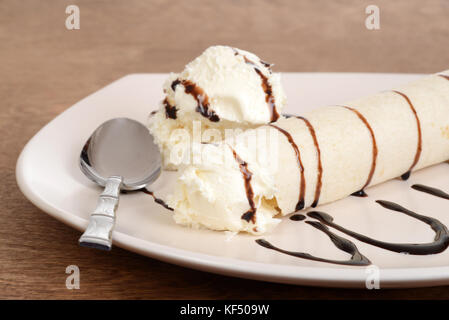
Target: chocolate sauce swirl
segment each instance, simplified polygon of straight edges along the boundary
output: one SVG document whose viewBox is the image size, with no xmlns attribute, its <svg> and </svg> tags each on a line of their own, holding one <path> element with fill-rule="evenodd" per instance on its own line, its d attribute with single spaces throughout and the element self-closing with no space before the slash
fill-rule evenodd
<svg viewBox="0 0 449 320">
<path fill-rule="evenodd" d="M 308 253 L 288 251 L 275 246 L 269 242 L 264 239 L 260 239 L 256 240 L 256 243 L 268 249 L 292 256 L 304 259 L 322 262 L 342 265 L 355 266 L 366 266 L 371 264 L 370 260 L 362 254 L 359 251 L 355 244 L 349 240 L 339 236 L 329 230 L 329 228 L 322 224 L 318 222 L 312 221 L 306 221 L 306 223 L 312 226 L 328 235 L 330 239 L 337 248 L 341 250 L 350 254 L 351 258 L 348 260 L 334 260 L 317 257 L 312 255 Z"/>
<path fill-rule="evenodd" d="M 307 214 L 310 217 L 318 220 L 322 223 L 326 225 L 342 232 L 358 240 L 380 248 L 395 252 L 416 255 L 426 255 L 439 253 L 445 250 L 449 245 L 449 232 L 446 226 L 438 220 L 434 218 L 418 214 L 390 201 L 378 200 L 376 202 L 385 208 L 394 211 L 403 213 L 411 217 L 419 220 L 429 225 L 435 233 L 434 241 L 430 243 L 417 244 L 413 243 L 408 244 L 400 243 L 392 243 L 380 241 L 352 231 L 345 228 L 333 222 L 333 218 L 329 215 L 323 212 L 314 211 Z"/>
<path fill-rule="evenodd" d="M 256 218 L 255 214 L 257 209 L 254 202 L 254 193 L 251 185 L 252 173 L 253 172 L 249 171 L 247 162 L 243 161 L 236 152 L 233 148 L 229 147 L 233 154 L 234 158 L 238 164 L 243 177 L 247 197 L 250 209 L 241 216 L 242 219 L 248 222 L 251 221 L 254 223 L 256 222 Z"/>
<path fill-rule="evenodd" d="M 294 140 L 290 134 L 285 130 L 273 124 L 270 124 L 270 126 L 276 129 L 285 135 L 285 136 L 292 147 L 295 153 L 300 173 L 300 178 L 299 199 L 295 208 L 297 211 L 303 209 L 305 205 L 305 193 L 306 185 L 304 171 L 304 167 L 301 158 L 300 152 Z"/>
<path fill-rule="evenodd" d="M 449 80 L 449 76 L 447 75 L 442 74 L 438 74 L 439 76 L 448 80 Z"/>
<path fill-rule="evenodd" d="M 177 85 L 182 84 L 186 93 L 191 95 L 197 102 L 196 112 L 198 112 L 203 116 L 213 122 L 217 122 L 221 120 L 214 110 L 210 109 L 209 98 L 203 89 L 193 82 L 189 80 L 176 79 L 176 80 L 172 82 L 171 87 L 174 91 L 176 89 Z"/>
<path fill-rule="evenodd" d="M 392 91 L 402 96 L 407 102 L 415 117 L 417 125 L 418 137 L 417 149 L 415 155 L 413 162 L 408 171 L 402 175 L 401 176 L 402 180 L 407 180 L 410 176 L 411 172 L 419 160 L 422 150 L 422 135 L 420 121 L 416 110 L 410 100 L 408 96 L 401 92 L 397 91 Z"/>
<path fill-rule="evenodd" d="M 367 195 L 364 190 L 370 183 L 375 172 L 377 159 L 378 151 L 376 139 L 373 131 L 369 123 L 365 117 L 357 110 L 353 108 L 346 106 L 342 106 L 345 108 L 354 112 L 357 116 L 364 124 L 367 128 L 370 134 L 372 142 L 372 157 L 371 168 L 366 181 L 365 183 L 359 191 L 355 192 L 352 194 L 353 196 L 366 197 Z"/>
<path fill-rule="evenodd" d="M 314 128 L 313 127 L 309 121 L 305 118 L 301 116 L 294 116 L 297 118 L 303 120 L 308 128 L 309 131 L 314 143 L 316 149 L 317 155 L 317 181 L 315 191 L 314 200 L 312 204 L 311 205 L 314 209 L 318 204 L 322 186 L 322 179 L 323 171 L 321 159 L 321 153 L 319 145 Z M 286 118 L 291 117 L 289 114 Z"/>
<path fill-rule="evenodd" d="M 434 218 L 418 214 L 399 205 L 393 202 L 381 200 L 375 201 L 385 208 L 393 211 L 400 212 L 425 223 L 430 226 L 435 233 L 434 241 L 429 243 L 415 244 L 417 243 L 392 243 L 380 241 L 355 232 L 347 229 L 333 222 L 333 217 L 326 213 L 317 211 L 312 211 L 307 214 L 308 217 L 318 220 L 320 222 L 310 221 L 305 222 L 327 234 L 338 248 L 353 255 L 350 260 L 342 261 L 326 259 L 313 256 L 307 253 L 288 251 L 275 246 L 263 239 L 256 240 L 256 243 L 268 249 L 277 251 L 288 255 L 310 260 L 338 264 L 357 266 L 369 265 L 371 261 L 360 253 L 354 243 L 344 238 L 338 236 L 329 231 L 328 226 L 348 235 L 358 240 L 383 249 L 395 252 L 416 255 L 425 255 L 441 253 L 449 247 L 449 231 L 445 225 L 438 220 Z M 420 185 L 413 185 L 414 189 L 432 194 L 449 200 L 449 194 L 437 189 Z M 305 219 L 304 215 L 296 214 L 289 218 L 294 221 L 301 221 Z"/>
<path fill-rule="evenodd" d="M 410 187 L 418 191 L 430 194 L 434 196 L 435 196 L 449 200 L 449 194 L 439 189 L 433 187 L 427 186 L 420 184 L 415 184 Z"/>
</svg>

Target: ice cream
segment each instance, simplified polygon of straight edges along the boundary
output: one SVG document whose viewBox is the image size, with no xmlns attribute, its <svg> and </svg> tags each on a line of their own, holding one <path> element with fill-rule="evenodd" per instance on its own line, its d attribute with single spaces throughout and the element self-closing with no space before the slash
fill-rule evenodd
<svg viewBox="0 0 449 320">
<path fill-rule="evenodd" d="M 199 163 L 182 168 L 182 174 L 175 187 L 174 194 L 167 200 L 174 209 L 174 218 L 177 223 L 196 228 L 204 227 L 215 230 L 244 231 L 251 233 L 265 233 L 281 221 L 273 217 L 280 212 L 275 202 L 276 184 L 274 173 L 277 169 L 277 163 L 267 164 L 270 159 L 270 154 L 275 154 L 278 149 L 278 133 L 274 131 L 267 135 L 269 127 L 263 127 L 246 131 L 232 145 L 229 140 L 223 143 L 203 145 L 201 150 L 202 158 Z M 258 144 L 247 143 L 253 138 L 258 138 Z M 260 139 L 264 132 L 267 139 Z M 256 135 L 257 130 L 262 134 Z"/>
<path fill-rule="evenodd" d="M 163 86 L 165 97 L 158 111 L 150 117 L 149 126 L 151 132 L 162 151 L 165 167 L 173 168 L 183 162 L 190 163 L 192 154 L 190 150 L 193 143 L 210 142 L 211 138 L 200 134 L 196 142 L 193 130 L 216 129 L 212 142 L 223 140 L 225 136 L 224 130 L 236 128 L 244 129 L 256 127 L 277 120 L 286 102 L 285 94 L 282 88 L 279 74 L 272 72 L 271 65 L 263 61 L 253 54 L 239 49 L 226 46 L 213 46 L 204 51 L 201 55 L 188 64 L 180 74 L 171 74 Z"/>
<path fill-rule="evenodd" d="M 352 194 L 363 197 L 365 188 L 397 177 L 407 179 L 411 171 L 426 167 L 449 159 L 449 70 L 440 74 L 429 76 L 400 88 L 337 106 L 331 106 L 317 109 L 301 117 L 281 118 L 276 122 L 246 131 L 243 136 L 255 136 L 257 130 L 266 132 L 266 136 L 273 136 L 275 148 L 270 151 L 271 158 L 277 159 L 275 166 L 259 161 L 255 154 L 271 148 L 257 140 L 256 153 L 250 148 L 251 144 L 225 142 L 203 146 L 201 163 L 187 165 L 183 171 L 172 196 L 167 202 L 174 208 L 174 218 L 177 223 L 194 227 L 204 227 L 216 230 L 243 231 L 255 234 L 260 234 L 270 230 L 279 222 L 279 217 L 304 208 L 334 201 Z M 269 113 L 265 113 L 265 120 L 269 119 Z"/>
</svg>

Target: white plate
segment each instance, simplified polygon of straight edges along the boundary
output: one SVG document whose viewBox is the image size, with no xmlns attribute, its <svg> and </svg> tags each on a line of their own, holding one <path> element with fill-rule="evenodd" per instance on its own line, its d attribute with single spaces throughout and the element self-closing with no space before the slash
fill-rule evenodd
<svg viewBox="0 0 449 320">
<path fill-rule="evenodd" d="M 116 117 L 127 117 L 145 122 L 150 111 L 154 110 L 162 97 L 161 85 L 167 74 L 136 74 L 124 77 L 79 102 L 57 117 L 34 136 L 24 149 L 17 163 L 17 180 L 22 191 L 34 204 L 57 219 L 81 231 L 86 227 L 90 212 L 94 209 L 100 190 L 81 173 L 78 166 L 78 157 L 83 144 L 94 129 L 106 120 Z M 276 282 L 309 285 L 346 287 L 364 287 L 369 271 L 364 267 L 348 267 L 305 260 L 284 255 L 257 245 L 254 240 L 260 238 L 244 234 L 235 236 L 229 240 L 224 232 L 188 229 L 175 224 L 170 212 L 154 202 L 152 198 L 142 193 L 135 193 L 121 196 L 116 228 L 113 237 L 115 245 L 154 258 L 191 268 L 233 276 Z M 408 182 L 393 180 L 367 190 L 368 198 L 349 197 L 328 205 L 320 206 L 320 210 L 332 214 L 338 224 L 380 240 L 395 242 L 431 242 L 434 235 L 428 226 L 404 215 L 380 207 L 374 200 L 381 199 L 393 201 L 417 212 L 434 217 L 449 226 L 449 201 L 412 190 L 410 186 L 415 182 L 449 190 L 449 165 L 441 164 L 412 174 Z M 286 113 L 301 113 L 313 107 L 338 103 L 399 85 L 420 77 L 422 75 L 400 74 L 323 73 L 284 73 L 283 80 L 289 102 Z M 439 254 L 427 256 L 416 256 L 393 253 L 349 238 L 379 269 L 380 287 L 411 287 L 449 284 L 449 250 Z M 302 222 L 295 222 L 285 218 L 273 233 L 265 236 L 267 240 L 285 249 L 308 252 L 317 256 L 344 260 L 348 256 L 336 248 L 325 234 Z M 165 184 L 163 179 L 156 184 Z"/>
</svg>

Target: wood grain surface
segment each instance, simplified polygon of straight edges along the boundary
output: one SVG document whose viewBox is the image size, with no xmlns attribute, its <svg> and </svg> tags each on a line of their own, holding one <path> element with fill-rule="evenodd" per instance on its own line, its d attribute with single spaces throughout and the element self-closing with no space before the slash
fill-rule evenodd
<svg viewBox="0 0 449 320">
<path fill-rule="evenodd" d="M 249 1 L 241 0 L 215 1 L 75 0 L 31 1 L 0 0 L 0 171 L 2 180 L 0 186 L 0 298 L 52 299 L 129 299 L 153 299 L 278 298 L 297 299 L 336 298 L 387 299 L 410 298 L 449 298 L 449 287 L 396 290 L 351 290 L 315 288 L 267 283 L 220 276 L 171 265 L 115 248 L 109 253 L 79 248 L 76 243 L 80 233 L 51 218 L 31 204 L 21 193 L 16 184 L 14 171 L 17 158 L 25 143 L 43 126 L 60 113 L 82 98 L 128 73 L 180 71 L 186 63 L 212 44 L 227 44 L 254 52 L 267 61 L 274 62 L 276 71 L 346 71 L 431 73 L 449 68 L 449 0 L 409 0 L 285 1 L 275 0 Z M 381 30 L 370 31 L 365 28 L 365 7 L 373 3 L 380 7 Z M 81 289 L 68 291 L 65 286 L 65 267 L 72 264 L 79 265 L 81 272 Z M 77 4 L 81 12 L 81 29 L 69 31 L 65 27 L 66 5 Z"/>
</svg>

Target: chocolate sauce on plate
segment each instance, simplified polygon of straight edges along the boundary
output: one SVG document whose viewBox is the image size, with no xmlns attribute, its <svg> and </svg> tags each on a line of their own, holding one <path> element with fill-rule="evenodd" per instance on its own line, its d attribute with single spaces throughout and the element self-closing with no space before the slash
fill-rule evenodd
<svg viewBox="0 0 449 320">
<path fill-rule="evenodd" d="M 311 225 L 321 231 L 327 234 L 335 246 L 339 249 L 352 255 L 349 260 L 333 260 L 314 256 L 308 253 L 300 252 L 288 251 L 275 246 L 269 242 L 264 239 L 260 239 L 256 240 L 256 243 L 268 249 L 292 256 L 304 259 L 342 265 L 355 266 L 366 266 L 371 264 L 370 260 L 362 254 L 359 251 L 355 244 L 349 240 L 339 236 L 329 230 L 329 228 L 322 224 L 318 222 L 314 221 L 306 221 L 307 224 Z"/>
<path fill-rule="evenodd" d="M 293 221 L 301 221 L 306 219 L 306 216 L 302 214 L 296 214 L 292 215 L 289 219 Z"/>
<path fill-rule="evenodd" d="M 363 190 L 365 189 L 361 189 L 361 190 L 355 192 L 351 194 L 352 196 L 361 197 L 368 197 L 368 194 Z"/>
<path fill-rule="evenodd" d="M 439 189 L 432 187 L 427 186 L 420 184 L 413 184 L 411 188 L 415 189 L 415 190 L 430 194 L 435 196 L 449 200 L 449 194 Z"/>
<path fill-rule="evenodd" d="M 403 213 L 411 217 L 419 220 L 429 225 L 435 233 L 434 242 L 420 244 L 410 243 L 392 243 L 380 241 L 355 232 L 347 229 L 333 222 L 333 217 L 323 212 L 313 211 L 306 214 L 310 217 L 318 220 L 322 223 L 326 225 L 342 232 L 358 240 L 380 248 L 395 252 L 416 255 L 426 255 L 439 253 L 445 250 L 449 245 L 449 232 L 446 226 L 438 220 L 434 218 L 418 214 L 399 205 L 393 202 L 381 200 L 377 200 L 376 202 L 385 208 L 394 211 Z"/>
<path fill-rule="evenodd" d="M 161 199 L 156 197 L 153 192 L 148 190 L 149 189 L 143 188 L 138 190 L 137 190 L 149 195 L 152 196 L 155 202 L 161 205 L 165 208 L 171 211 L 174 211 L 174 209 L 170 207 Z"/>
</svg>

